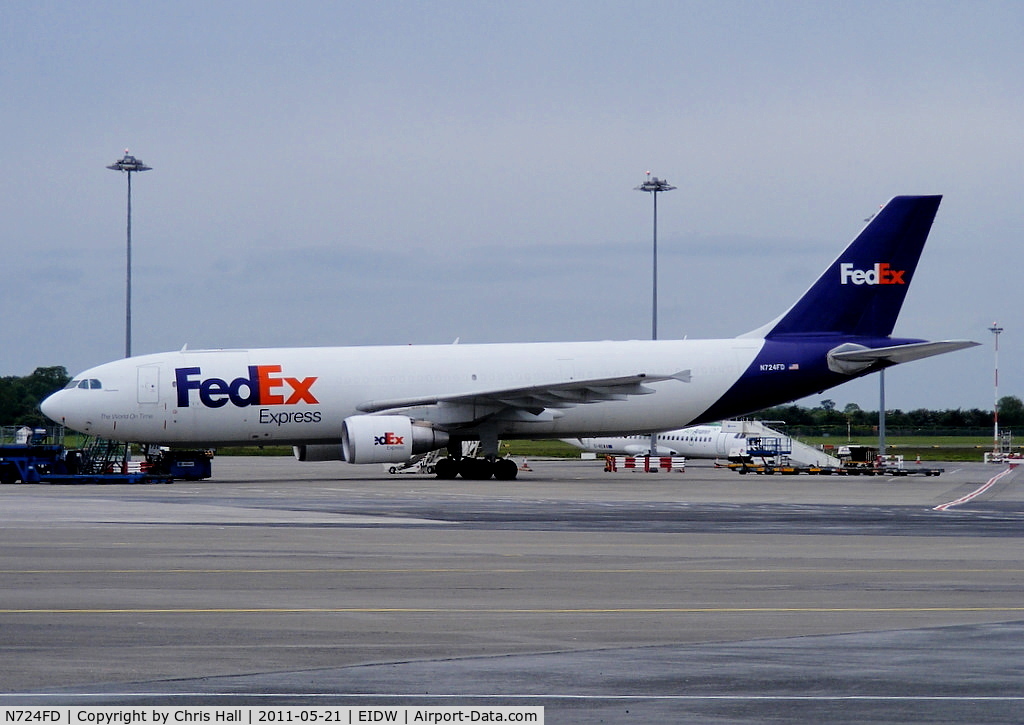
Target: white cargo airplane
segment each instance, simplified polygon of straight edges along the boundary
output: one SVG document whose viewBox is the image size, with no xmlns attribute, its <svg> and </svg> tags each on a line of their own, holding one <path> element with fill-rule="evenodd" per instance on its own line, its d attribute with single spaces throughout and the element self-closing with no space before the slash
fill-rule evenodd
<svg viewBox="0 0 1024 725">
<path fill-rule="evenodd" d="M 46 416 L 77 431 L 109 439 L 180 447 L 291 444 L 300 460 L 342 460 L 353 463 L 401 463 L 420 453 L 447 447 L 450 455 L 435 466 L 439 477 L 514 479 L 518 468 L 511 460 L 498 458 L 498 439 L 531 439 L 648 433 L 735 417 L 812 394 L 896 364 L 977 345 L 963 340 L 934 342 L 890 337 L 941 198 L 937 196 L 904 196 L 890 200 L 799 300 L 777 319 L 749 333 L 728 339 L 212 350 L 183 350 L 122 359 L 89 369 L 40 404 Z M 484 459 L 462 458 L 461 441 L 480 440 Z"/>
<path fill-rule="evenodd" d="M 746 435 L 741 431 L 724 429 L 721 424 L 693 426 L 656 433 L 656 456 L 681 456 L 689 458 L 712 459 L 744 454 L 746 450 Z M 585 451 L 608 455 L 645 456 L 650 454 L 651 434 L 640 435 L 567 438 L 562 441 Z"/>
</svg>

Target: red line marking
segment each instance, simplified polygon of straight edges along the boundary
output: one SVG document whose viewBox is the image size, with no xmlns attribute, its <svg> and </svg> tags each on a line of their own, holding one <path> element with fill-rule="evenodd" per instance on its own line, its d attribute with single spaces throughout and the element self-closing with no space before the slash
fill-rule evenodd
<svg viewBox="0 0 1024 725">
<path fill-rule="evenodd" d="M 968 502 L 979 496 L 985 492 L 990 488 L 1000 479 L 1013 471 L 1016 466 L 1011 464 L 1008 468 L 990 479 L 983 485 L 977 489 L 953 501 L 934 507 L 933 510 L 940 511 L 945 511 L 949 508 L 955 506 Z"/>
</svg>

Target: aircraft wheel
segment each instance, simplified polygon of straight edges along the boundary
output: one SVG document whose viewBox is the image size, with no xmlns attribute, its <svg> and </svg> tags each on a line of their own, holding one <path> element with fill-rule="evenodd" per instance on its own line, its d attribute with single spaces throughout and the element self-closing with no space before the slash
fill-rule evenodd
<svg viewBox="0 0 1024 725">
<path fill-rule="evenodd" d="M 488 480 L 494 473 L 494 464 L 484 459 L 474 458 L 463 458 L 459 463 L 459 473 L 464 479 L 471 480 Z"/>
<path fill-rule="evenodd" d="M 455 479 L 459 472 L 459 464 L 451 457 L 438 460 L 435 466 L 435 472 L 438 479 L 450 480 Z"/>
<path fill-rule="evenodd" d="M 494 464 L 494 477 L 498 480 L 513 480 L 517 477 L 518 467 L 513 460 L 507 458 L 498 460 Z"/>
</svg>

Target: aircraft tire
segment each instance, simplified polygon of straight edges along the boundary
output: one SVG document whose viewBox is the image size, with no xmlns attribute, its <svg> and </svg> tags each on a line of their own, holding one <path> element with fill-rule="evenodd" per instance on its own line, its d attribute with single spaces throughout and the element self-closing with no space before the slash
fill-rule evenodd
<svg viewBox="0 0 1024 725">
<path fill-rule="evenodd" d="M 518 467 L 513 460 L 506 458 L 497 460 L 494 464 L 494 476 L 496 480 L 513 480 L 517 477 Z"/>
<path fill-rule="evenodd" d="M 494 475 L 495 467 L 493 463 L 484 459 L 474 458 L 463 458 L 459 463 L 459 473 L 464 479 L 471 480 L 488 480 Z"/>
<path fill-rule="evenodd" d="M 455 479 L 459 472 L 459 464 L 451 457 L 438 460 L 435 466 L 435 474 L 438 479 L 449 480 Z"/>
</svg>

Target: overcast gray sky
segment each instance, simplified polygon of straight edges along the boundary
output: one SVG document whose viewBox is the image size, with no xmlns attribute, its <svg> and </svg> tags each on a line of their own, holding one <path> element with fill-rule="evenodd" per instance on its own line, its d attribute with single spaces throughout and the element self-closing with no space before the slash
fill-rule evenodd
<svg viewBox="0 0 1024 725">
<path fill-rule="evenodd" d="M 105 169 L 128 149 L 154 169 L 133 177 L 133 353 L 181 348 L 570 340 L 647 338 L 651 330 L 651 197 L 633 190 L 648 169 L 679 187 L 659 201 L 660 337 L 732 337 L 776 316 L 802 293 L 880 205 L 893 195 L 942 193 L 945 197 L 895 333 L 907 337 L 975 339 L 985 346 L 895 368 L 886 375 L 887 408 L 992 408 L 994 319 L 1000 321 L 1000 395 L 1024 395 L 1023 252 L 1024 4 L 1017 2 L 208 2 L 7 2 L 0 3 L 0 190 L 3 348 L 0 375 L 27 375 L 38 366 L 65 365 L 71 373 L 124 355 L 125 176 Z M 878 384 L 875 376 L 800 402 L 816 406 L 823 397 L 877 409 Z"/>
</svg>

